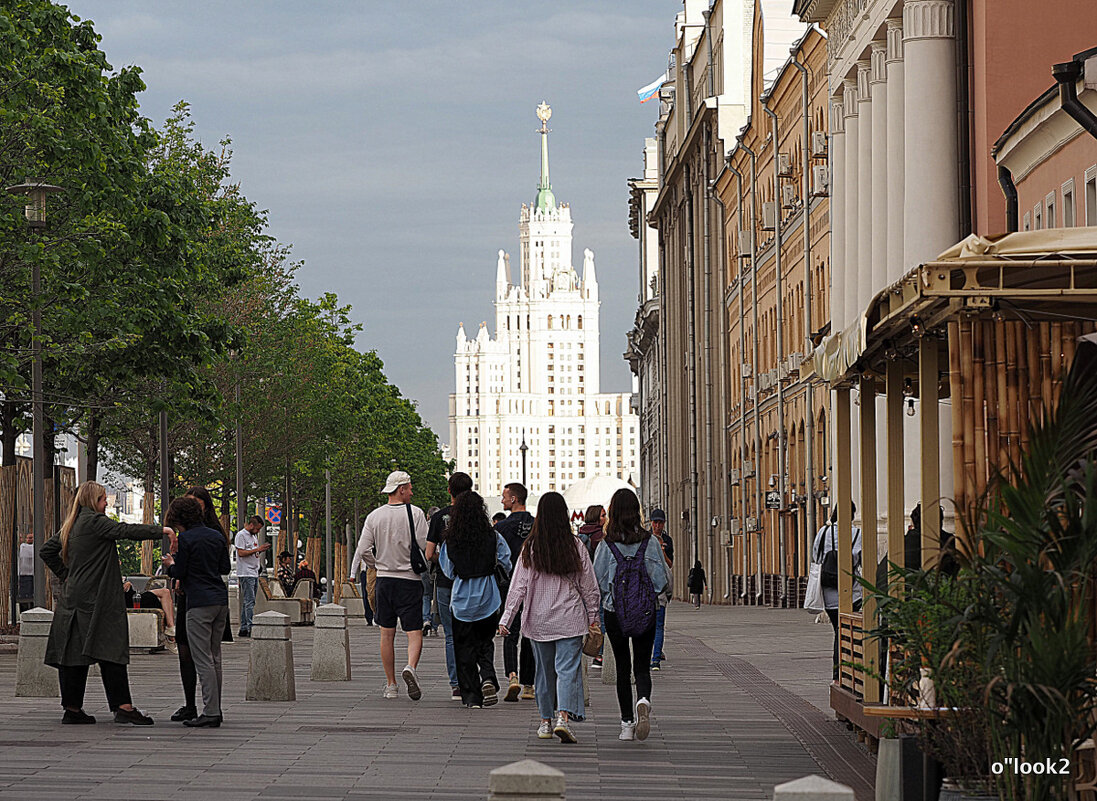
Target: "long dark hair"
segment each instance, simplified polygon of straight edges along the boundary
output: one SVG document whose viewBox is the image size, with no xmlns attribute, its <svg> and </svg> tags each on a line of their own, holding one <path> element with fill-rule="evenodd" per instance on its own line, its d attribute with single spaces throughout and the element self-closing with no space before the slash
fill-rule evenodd
<svg viewBox="0 0 1097 801">
<path fill-rule="evenodd" d="M 201 501 L 203 506 L 203 525 L 217 531 L 228 539 L 228 537 L 217 516 L 214 507 L 214 503 L 211 495 L 205 487 L 199 486 L 193 486 L 185 492 L 185 497 L 189 497 L 197 499 Z"/>
<path fill-rule="evenodd" d="M 462 493 L 455 499 L 451 509 L 449 523 L 446 530 L 446 543 L 450 551 L 456 549 L 482 547 L 486 538 L 495 543 L 496 533 L 486 513 L 483 498 L 477 493 L 470 490 Z"/>
<path fill-rule="evenodd" d="M 607 512 L 607 521 L 605 537 L 605 541 L 625 544 L 632 544 L 639 543 L 648 534 L 642 527 L 639 501 L 636 495 L 631 489 L 621 488 L 615 492 L 611 499 L 609 508 Z"/>
<path fill-rule="evenodd" d="M 521 556 L 524 565 L 541 573 L 564 576 L 573 575 L 581 570 L 582 564 L 576 545 L 577 540 L 571 528 L 567 503 L 562 495 L 556 492 L 548 492 L 538 500 L 536 517 L 532 529 L 523 546 Z"/>
</svg>

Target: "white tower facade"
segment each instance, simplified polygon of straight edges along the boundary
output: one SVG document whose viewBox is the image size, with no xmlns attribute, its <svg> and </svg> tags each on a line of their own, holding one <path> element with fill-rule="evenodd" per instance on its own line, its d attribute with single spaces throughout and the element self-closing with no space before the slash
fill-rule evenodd
<svg viewBox="0 0 1097 801">
<path fill-rule="evenodd" d="M 600 393 L 599 297 L 593 252 L 584 249 L 581 277 L 572 264 L 572 222 L 569 206 L 556 203 L 549 180 L 547 123 L 552 111 L 544 102 L 537 109 L 541 121 L 541 178 L 535 203 L 522 206 L 519 223 L 519 256 L 517 270 L 513 275 L 510 256 L 500 249 L 496 268 L 495 335 L 490 335 L 486 321 L 471 338 L 461 324 L 456 335 L 455 391 L 450 398 L 450 444 L 457 469 L 469 473 L 478 491 L 486 497 L 500 494 L 506 483 L 523 480 L 523 441 L 525 445 L 526 486 L 535 493 L 564 490 L 577 481 L 597 475 L 615 476 L 638 485 L 639 420 L 630 407 L 631 393 Z"/>
</svg>

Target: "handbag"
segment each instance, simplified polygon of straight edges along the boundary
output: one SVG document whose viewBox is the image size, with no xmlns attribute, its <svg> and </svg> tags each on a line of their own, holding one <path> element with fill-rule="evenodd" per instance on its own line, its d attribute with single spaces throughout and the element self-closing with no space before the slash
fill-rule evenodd
<svg viewBox="0 0 1097 801">
<path fill-rule="evenodd" d="M 500 593 L 501 597 L 505 599 L 511 582 L 511 575 L 506 566 L 501 562 L 497 560 L 493 572 L 493 576 Z"/>
<path fill-rule="evenodd" d="M 584 636 L 582 646 L 582 653 L 591 657 L 597 657 L 602 651 L 604 639 L 604 635 L 601 629 L 593 630 L 588 625 L 588 629 Z M 573 581 L 571 581 L 572 586 L 576 591 L 584 608 L 587 619 L 589 619 L 589 609 L 583 596 L 577 584 Z"/>
<path fill-rule="evenodd" d="M 825 606 L 820 577 L 821 564 L 813 562 L 809 566 L 809 571 L 803 609 L 813 613 L 817 613 L 825 610 Z"/>
<path fill-rule="evenodd" d="M 418 545 L 415 535 L 415 528 L 410 504 L 406 504 L 406 509 L 409 522 L 410 534 L 410 560 L 412 569 L 417 575 L 421 575 L 428 570 L 428 566 L 421 550 Z"/>
</svg>

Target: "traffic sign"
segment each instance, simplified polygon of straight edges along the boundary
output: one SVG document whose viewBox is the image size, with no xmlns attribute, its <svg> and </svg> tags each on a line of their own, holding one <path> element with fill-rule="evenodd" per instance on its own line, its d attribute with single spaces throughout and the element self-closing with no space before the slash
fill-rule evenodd
<svg viewBox="0 0 1097 801">
<path fill-rule="evenodd" d="M 267 506 L 266 508 L 265 517 L 268 522 L 273 525 L 280 525 L 281 521 L 281 510 L 279 506 Z"/>
</svg>

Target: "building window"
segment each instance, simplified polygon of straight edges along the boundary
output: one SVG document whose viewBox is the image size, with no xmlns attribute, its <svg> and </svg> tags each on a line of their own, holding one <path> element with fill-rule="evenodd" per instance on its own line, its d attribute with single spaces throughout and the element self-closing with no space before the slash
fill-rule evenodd
<svg viewBox="0 0 1097 801">
<path fill-rule="evenodd" d="M 1062 194 L 1062 227 L 1074 227 L 1076 224 L 1076 219 L 1074 197 L 1074 181 L 1073 178 L 1062 184 L 1061 188 Z"/>
<path fill-rule="evenodd" d="M 1085 202 L 1086 226 L 1097 226 L 1097 166 L 1093 166 L 1085 172 Z"/>
<path fill-rule="evenodd" d="M 1029 212 L 1025 212 L 1023 220 L 1023 226 L 1022 230 L 1027 231 L 1031 230 L 1031 215 Z"/>
<path fill-rule="evenodd" d="M 1050 192 L 1045 199 L 1045 211 L 1046 228 L 1050 229 L 1057 227 L 1056 222 L 1056 201 L 1055 192 Z"/>
<path fill-rule="evenodd" d="M 1034 208 L 1033 213 L 1033 224 L 1034 230 L 1041 230 L 1042 228 L 1043 214 L 1042 203 L 1037 203 Z"/>
</svg>

